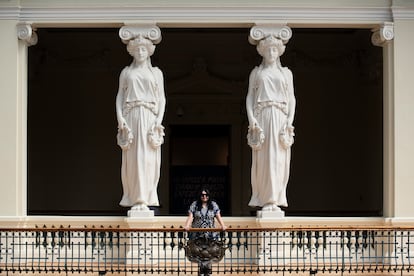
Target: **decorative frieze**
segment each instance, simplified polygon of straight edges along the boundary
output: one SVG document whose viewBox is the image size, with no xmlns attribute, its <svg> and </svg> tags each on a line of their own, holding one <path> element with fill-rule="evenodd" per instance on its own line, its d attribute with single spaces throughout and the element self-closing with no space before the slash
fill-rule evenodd
<svg viewBox="0 0 414 276">
<path fill-rule="evenodd" d="M 27 46 L 31 46 L 37 44 L 38 40 L 37 34 L 36 33 L 31 24 L 24 22 L 23 23 L 19 23 L 17 26 L 17 35 L 19 39 L 25 42 Z"/>
<path fill-rule="evenodd" d="M 378 46 L 382 47 L 391 41 L 394 37 L 394 24 L 391 22 L 384 22 L 381 26 L 372 30 L 373 32 L 371 39 L 372 43 L 376 46 Z"/>
</svg>

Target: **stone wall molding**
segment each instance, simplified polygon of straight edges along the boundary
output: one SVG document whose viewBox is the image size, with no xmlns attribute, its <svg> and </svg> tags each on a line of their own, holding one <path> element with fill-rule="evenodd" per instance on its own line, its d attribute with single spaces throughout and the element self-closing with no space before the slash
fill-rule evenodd
<svg viewBox="0 0 414 276">
<path fill-rule="evenodd" d="M 355 6 L 356 1 L 344 1 L 344 7 L 339 7 L 329 1 L 321 5 L 317 4 L 299 5 L 281 5 L 271 1 L 263 2 L 257 6 L 247 3 L 223 1 L 222 6 L 214 3 L 195 3 L 190 6 L 182 6 L 178 9 L 172 4 L 145 3 L 143 0 L 141 4 L 132 5 L 130 0 L 127 4 L 123 1 L 115 6 L 110 4 L 102 4 L 96 7 L 92 7 L 84 5 L 68 6 L 55 3 L 64 1 L 42 1 L 43 5 L 32 6 L 28 5 L 13 6 L 0 9 L 0 19 L 12 19 L 37 22 L 44 26 L 54 25 L 53 21 L 69 24 L 79 22 L 101 22 L 106 18 L 109 24 L 117 24 L 129 20 L 133 21 L 142 20 L 153 20 L 165 24 L 188 23 L 192 24 L 209 22 L 236 23 L 245 24 L 246 22 L 253 23 L 259 20 L 269 20 L 269 18 L 277 20 L 286 20 L 290 22 L 296 22 L 321 25 L 321 18 L 324 23 L 337 23 L 361 22 L 366 25 L 371 25 L 380 22 L 393 20 L 393 12 L 390 5 L 381 3 L 373 6 L 367 5 L 362 1 Z M 394 13 L 400 14 L 406 18 L 414 18 L 414 13 L 406 11 L 405 6 L 399 9 L 395 9 Z M 353 3 L 347 5 L 347 2 Z"/>
</svg>

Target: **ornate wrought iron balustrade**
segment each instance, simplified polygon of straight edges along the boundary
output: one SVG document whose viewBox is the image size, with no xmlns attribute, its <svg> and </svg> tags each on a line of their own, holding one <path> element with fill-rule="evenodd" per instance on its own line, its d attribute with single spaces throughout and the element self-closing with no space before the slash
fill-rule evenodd
<svg viewBox="0 0 414 276">
<path fill-rule="evenodd" d="M 226 251 L 222 260 L 211 265 L 212 273 L 293 272 L 307 272 L 311 273 L 324 272 L 338 273 L 367 272 L 407 272 L 412 271 L 414 247 L 414 228 L 366 227 L 362 228 L 344 227 L 307 227 L 293 228 L 246 228 L 228 229 L 224 234 Z M 107 272 L 124 272 L 158 274 L 176 273 L 187 274 L 199 274 L 198 263 L 190 262 L 185 253 L 185 248 L 188 244 L 188 233 L 179 228 L 145 229 L 93 228 L 86 229 L 58 228 L 45 228 L 19 229 L 0 229 L 0 272 L 99 272 L 103 274 Z M 193 229 L 190 231 L 215 231 L 207 229 Z"/>
</svg>

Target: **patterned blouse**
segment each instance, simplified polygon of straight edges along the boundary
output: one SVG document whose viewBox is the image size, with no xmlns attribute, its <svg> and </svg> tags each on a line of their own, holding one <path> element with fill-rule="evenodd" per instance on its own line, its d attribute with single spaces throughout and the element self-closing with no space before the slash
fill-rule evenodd
<svg viewBox="0 0 414 276">
<path fill-rule="evenodd" d="M 193 214 L 193 217 L 192 228 L 215 228 L 215 217 L 220 211 L 218 204 L 215 201 L 211 201 L 211 202 L 213 209 L 202 208 L 201 211 L 197 209 L 197 201 L 194 201 L 190 206 L 188 212 Z"/>
</svg>

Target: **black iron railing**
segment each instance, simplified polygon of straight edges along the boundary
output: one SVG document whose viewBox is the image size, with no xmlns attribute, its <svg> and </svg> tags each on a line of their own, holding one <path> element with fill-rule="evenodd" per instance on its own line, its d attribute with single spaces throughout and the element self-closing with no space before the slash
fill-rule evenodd
<svg viewBox="0 0 414 276">
<path fill-rule="evenodd" d="M 211 268 L 212 273 L 293 272 L 308 272 L 312 274 L 319 272 L 343 273 L 364 272 L 408 272 L 412 270 L 414 247 L 414 228 L 366 227 L 359 228 L 349 227 L 294 227 L 290 228 L 231 228 L 217 237 L 225 248 L 224 257 L 218 262 L 212 263 Z M 179 228 L 145 229 L 95 228 L 76 229 L 65 228 L 35 228 L 31 229 L 0 229 L 0 272 L 99 272 L 103 275 L 107 272 L 158 273 L 166 273 L 199 274 L 199 265 L 189 260 L 185 250 L 189 243 L 188 233 Z M 189 231 L 214 231 L 203 229 L 193 229 Z"/>
</svg>

